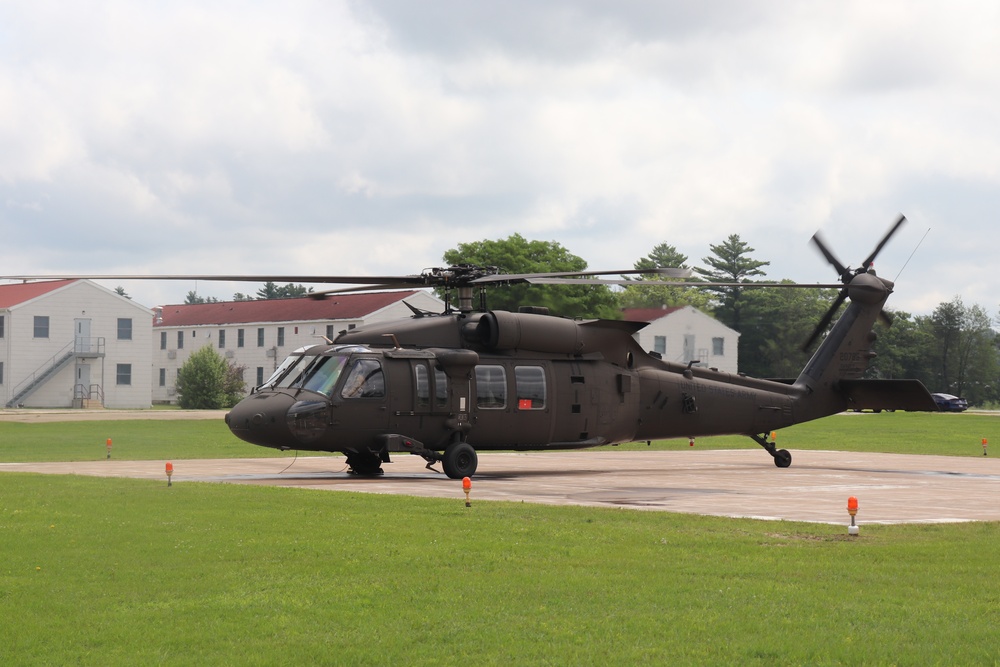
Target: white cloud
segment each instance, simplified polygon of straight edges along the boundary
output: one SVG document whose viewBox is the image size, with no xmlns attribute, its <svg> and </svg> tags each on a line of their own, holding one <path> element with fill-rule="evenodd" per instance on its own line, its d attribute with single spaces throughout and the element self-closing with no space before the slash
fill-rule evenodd
<svg viewBox="0 0 1000 667">
<path fill-rule="evenodd" d="M 900 209 L 913 221 L 885 251 L 879 262 L 894 275 L 928 226 L 935 229 L 902 278 L 892 305 L 924 313 L 958 293 L 968 302 L 996 306 L 991 252 L 1000 240 L 994 219 L 1000 200 L 1000 134 L 994 121 L 1000 81 L 1000 11 L 986 3 L 845 2 L 816 5 L 779 2 L 445 2 L 429 5 L 400 1 L 289 2 L 278 6 L 217 1 L 158 3 L 109 0 L 79 5 L 45 2 L 0 5 L 0 261 L 5 273 L 90 270 L 151 272 L 412 273 L 441 263 L 441 254 L 459 243 L 519 233 L 560 243 L 595 267 L 624 268 L 665 240 L 697 262 L 730 233 L 740 233 L 771 266 L 771 277 L 813 281 L 833 278 L 822 259 L 806 248 L 810 234 L 822 226 L 846 263 L 861 261 Z M 150 290 L 157 302 L 184 298 L 179 285 Z"/>
</svg>

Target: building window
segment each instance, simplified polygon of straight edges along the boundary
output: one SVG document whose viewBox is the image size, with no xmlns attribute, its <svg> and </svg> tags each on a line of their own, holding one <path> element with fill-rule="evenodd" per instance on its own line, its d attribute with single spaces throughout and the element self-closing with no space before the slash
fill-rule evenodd
<svg viewBox="0 0 1000 667">
<path fill-rule="evenodd" d="M 184 336 L 183 331 L 177 331 L 177 349 L 183 349 L 184 345 Z"/>
<path fill-rule="evenodd" d="M 220 329 L 218 335 L 218 346 L 220 349 L 224 349 L 226 345 L 226 333 L 225 329 Z"/>
<path fill-rule="evenodd" d="M 654 336 L 654 347 L 653 351 L 661 355 L 665 355 L 666 351 L 666 336 Z"/>
<path fill-rule="evenodd" d="M 132 340 L 132 318 L 117 318 L 117 340 Z"/>
<path fill-rule="evenodd" d="M 159 387 L 166 387 L 166 368 L 159 368 Z"/>
<path fill-rule="evenodd" d="M 131 372 L 132 368 L 131 364 L 116 364 L 116 385 L 131 385 Z"/>
<path fill-rule="evenodd" d="M 265 331 L 263 327 L 257 329 L 257 347 L 264 347 L 264 331 Z"/>
<path fill-rule="evenodd" d="M 518 410 L 540 410 L 546 408 L 546 386 L 544 370 L 541 366 L 516 366 L 515 371 L 515 384 Z"/>
<path fill-rule="evenodd" d="M 264 382 L 264 367 L 256 367 L 256 385 L 254 386 L 260 387 Z"/>
<path fill-rule="evenodd" d="M 483 365 L 475 367 L 476 385 L 477 407 L 484 409 L 502 409 L 506 407 L 506 375 L 503 366 Z"/>
<path fill-rule="evenodd" d="M 334 325 L 328 324 L 326 327 L 326 338 L 332 341 L 334 338 Z"/>
<path fill-rule="evenodd" d="M 237 332 L 237 346 L 240 348 L 244 347 L 245 343 L 245 333 L 244 329 L 240 328 Z"/>
<path fill-rule="evenodd" d="M 4 362 L 0 362 L 0 385 L 3 385 L 4 381 Z"/>
<path fill-rule="evenodd" d="M 713 337 L 712 340 L 713 352 L 711 353 L 715 356 L 724 356 L 724 343 L 725 341 L 723 337 Z"/>
<path fill-rule="evenodd" d="M 277 327 L 277 346 L 284 346 L 285 342 L 285 331 L 284 327 Z"/>
<path fill-rule="evenodd" d="M 3 315 L 0 315 L 0 338 L 3 338 L 5 334 L 5 319 Z"/>
<path fill-rule="evenodd" d="M 163 330 L 160 334 L 160 350 L 167 350 L 167 332 Z"/>
<path fill-rule="evenodd" d="M 33 337 L 36 338 L 49 338 L 49 316 L 34 316 Z"/>
</svg>

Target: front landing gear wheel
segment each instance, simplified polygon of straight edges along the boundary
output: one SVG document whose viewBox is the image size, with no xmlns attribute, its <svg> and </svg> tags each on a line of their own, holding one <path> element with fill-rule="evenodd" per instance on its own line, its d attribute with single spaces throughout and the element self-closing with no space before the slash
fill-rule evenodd
<svg viewBox="0 0 1000 667">
<path fill-rule="evenodd" d="M 477 468 L 478 462 L 478 457 L 474 448 L 466 442 L 459 442 L 451 445 L 445 450 L 442 459 L 442 463 L 445 474 L 452 479 L 460 479 L 473 476 Z"/>
<path fill-rule="evenodd" d="M 350 473 L 361 476 L 373 476 L 382 475 L 381 460 L 376 456 L 372 454 L 348 454 L 347 458 L 347 462 L 351 469 Z"/>
<path fill-rule="evenodd" d="M 790 466 L 792 461 L 791 453 L 784 449 L 774 451 L 774 462 L 777 467 L 782 468 L 786 468 Z"/>
</svg>

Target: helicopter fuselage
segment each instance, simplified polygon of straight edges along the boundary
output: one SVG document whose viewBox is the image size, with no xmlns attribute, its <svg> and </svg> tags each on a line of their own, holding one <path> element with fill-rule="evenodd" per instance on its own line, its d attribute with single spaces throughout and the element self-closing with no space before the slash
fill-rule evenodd
<svg viewBox="0 0 1000 667">
<path fill-rule="evenodd" d="M 453 477 L 469 469 L 456 470 L 441 453 L 461 443 L 476 450 L 528 450 L 581 448 L 634 441 L 728 433 L 758 434 L 793 423 L 793 396 L 802 389 L 786 383 L 761 380 L 663 361 L 641 350 L 632 335 L 642 324 L 599 320 L 579 321 L 539 314 L 492 312 L 421 317 L 344 332 L 333 344 L 316 345 L 293 353 L 271 378 L 232 410 L 226 419 L 234 434 L 254 444 L 283 449 L 344 452 L 356 472 L 375 472 L 391 453 L 407 452 L 445 461 L 446 472 Z"/>
</svg>

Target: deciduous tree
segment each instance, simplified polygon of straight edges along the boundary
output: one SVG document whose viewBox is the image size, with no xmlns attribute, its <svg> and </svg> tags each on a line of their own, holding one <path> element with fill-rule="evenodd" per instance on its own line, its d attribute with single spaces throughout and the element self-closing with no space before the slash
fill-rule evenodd
<svg viewBox="0 0 1000 667">
<path fill-rule="evenodd" d="M 587 263 L 556 242 L 530 241 L 517 233 L 505 239 L 480 241 L 462 244 L 444 253 L 443 260 L 452 265 L 465 263 L 483 266 L 496 266 L 508 273 L 534 273 L 580 271 L 586 270 Z M 553 314 L 571 317 L 599 317 L 613 319 L 621 317 L 617 301 L 611 290 L 604 286 L 540 285 L 518 284 L 492 288 L 488 296 L 489 308 L 516 311 L 520 305 L 547 306 Z"/>
</svg>

